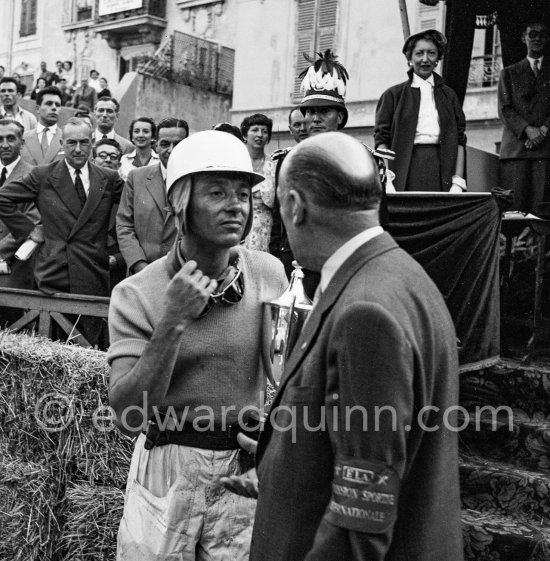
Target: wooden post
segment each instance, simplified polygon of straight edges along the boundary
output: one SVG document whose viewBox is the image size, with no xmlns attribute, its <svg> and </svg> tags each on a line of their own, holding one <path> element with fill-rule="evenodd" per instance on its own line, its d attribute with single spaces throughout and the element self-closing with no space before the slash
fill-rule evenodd
<svg viewBox="0 0 550 561">
<path fill-rule="evenodd" d="M 399 0 L 399 4 L 401 19 L 404 38 L 405 39 L 409 37 L 411 33 L 410 32 L 410 27 L 407 9 L 406 0 Z"/>
</svg>

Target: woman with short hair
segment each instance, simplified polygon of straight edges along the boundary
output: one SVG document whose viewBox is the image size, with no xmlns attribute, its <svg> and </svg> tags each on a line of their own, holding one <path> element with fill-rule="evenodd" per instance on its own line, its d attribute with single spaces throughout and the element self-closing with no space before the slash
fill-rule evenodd
<svg viewBox="0 0 550 561">
<path fill-rule="evenodd" d="M 132 152 L 123 155 L 121 159 L 121 165 L 119 171 L 121 177 L 126 180 L 130 171 L 135 168 L 157 164 L 159 161 L 159 157 L 153 148 L 156 141 L 156 124 L 150 117 L 140 117 L 132 121 L 129 128 L 129 138 L 136 148 Z"/>
<path fill-rule="evenodd" d="M 245 118 L 241 124 L 241 132 L 249 153 L 254 171 L 265 176 L 265 180 L 254 187 L 252 192 L 253 200 L 253 223 L 251 231 L 244 242 L 245 248 L 269 252 L 269 242 L 273 220 L 272 211 L 275 199 L 275 167 L 273 161 L 265 154 L 265 148 L 271 139 L 273 124 L 273 120 L 262 114 L 254 114 Z"/>
<path fill-rule="evenodd" d="M 444 34 L 432 29 L 413 34 L 406 41 L 402 50 L 409 64 L 409 79 L 386 90 L 379 100 L 376 111 L 374 136 L 376 148 L 389 148 L 395 152 L 395 160 L 389 163 L 389 167 L 396 175 L 393 182 L 397 191 L 448 191 L 459 193 L 466 191 L 465 172 L 465 116 L 456 94 L 434 70 L 445 53 L 447 41 Z"/>
</svg>

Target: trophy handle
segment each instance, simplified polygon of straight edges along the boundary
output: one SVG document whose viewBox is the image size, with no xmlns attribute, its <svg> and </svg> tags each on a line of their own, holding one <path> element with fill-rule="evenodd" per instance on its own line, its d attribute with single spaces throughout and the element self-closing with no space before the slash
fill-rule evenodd
<svg viewBox="0 0 550 561">
<path fill-rule="evenodd" d="M 272 386 L 277 388 L 279 384 L 275 381 L 273 373 L 271 357 L 272 322 L 272 313 L 270 309 L 266 307 L 264 307 L 261 344 L 261 358 L 263 366 L 267 379 Z"/>
<path fill-rule="evenodd" d="M 293 317 L 295 306 L 296 301 L 296 297 L 294 294 L 289 311 L 287 324 L 286 328 L 285 339 L 285 347 L 283 356 L 285 365 L 289 355 L 292 348 L 290 344 L 290 338 L 291 328 L 293 321 Z"/>
</svg>

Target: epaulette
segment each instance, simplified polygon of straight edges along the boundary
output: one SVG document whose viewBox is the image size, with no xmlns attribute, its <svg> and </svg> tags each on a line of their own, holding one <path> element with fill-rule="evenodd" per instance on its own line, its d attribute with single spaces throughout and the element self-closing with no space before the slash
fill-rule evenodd
<svg viewBox="0 0 550 561">
<path fill-rule="evenodd" d="M 285 148 L 279 149 L 273 152 L 270 156 L 271 160 L 273 161 L 277 161 L 283 158 L 289 153 L 292 148 L 293 147 L 287 147 L 289 148 Z"/>
</svg>

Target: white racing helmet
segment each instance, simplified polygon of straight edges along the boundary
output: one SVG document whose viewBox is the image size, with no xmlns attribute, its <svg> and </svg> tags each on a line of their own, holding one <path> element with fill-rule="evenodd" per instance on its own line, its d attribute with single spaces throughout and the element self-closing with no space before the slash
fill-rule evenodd
<svg viewBox="0 0 550 561">
<path fill-rule="evenodd" d="M 252 187 L 263 181 L 266 177 L 253 171 L 251 159 L 245 145 L 231 134 L 220 131 L 207 130 L 197 133 L 183 140 L 175 146 L 169 158 L 167 166 L 166 189 L 169 194 L 175 182 L 184 177 L 198 172 L 231 172 L 248 174 Z"/>
<path fill-rule="evenodd" d="M 166 188 L 168 197 L 174 185 L 180 180 L 184 179 L 182 186 L 181 201 L 183 213 L 182 233 L 186 234 L 186 226 L 188 221 L 187 212 L 191 195 L 192 183 L 192 174 L 204 172 L 221 172 L 242 173 L 248 175 L 252 187 L 265 180 L 264 176 L 253 171 L 251 159 L 245 145 L 230 133 L 209 130 L 197 133 L 183 140 L 174 147 L 167 164 Z M 252 228 L 253 214 L 251 201 L 249 217 L 243 233 L 243 240 Z"/>
</svg>

